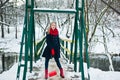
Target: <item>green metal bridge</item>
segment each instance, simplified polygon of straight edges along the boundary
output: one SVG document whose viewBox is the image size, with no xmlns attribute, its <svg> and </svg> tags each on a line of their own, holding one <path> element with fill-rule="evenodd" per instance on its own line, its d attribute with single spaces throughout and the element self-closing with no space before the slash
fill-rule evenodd
<svg viewBox="0 0 120 80">
<path fill-rule="evenodd" d="M 60 39 L 61 45 L 61 50 L 70 61 L 70 63 L 73 62 L 74 64 L 74 71 L 77 71 L 77 62 L 79 62 L 79 70 L 81 73 L 81 79 L 79 80 L 85 80 L 85 76 L 84 67 L 83 62 L 84 64 L 83 57 L 83 49 L 85 49 L 86 58 L 87 64 L 87 69 L 89 69 L 89 63 L 88 50 L 88 46 L 86 36 L 86 30 L 84 16 L 84 0 L 75 0 L 75 7 L 74 11 L 72 8 L 71 10 L 65 9 L 60 10 L 56 9 L 48 9 L 38 8 L 34 8 L 34 0 L 26 0 L 25 11 L 24 23 L 22 37 L 20 51 L 18 66 L 17 75 L 16 80 L 19 80 L 20 78 L 20 74 L 23 73 L 22 80 L 26 80 L 26 75 L 28 67 L 28 62 L 30 62 L 30 72 L 32 72 L 33 65 L 33 61 L 37 61 L 39 59 L 44 47 L 45 41 L 46 40 L 45 37 L 40 41 L 36 43 L 35 36 L 35 20 L 34 15 L 36 12 L 49 13 L 57 13 L 74 14 L 75 16 L 74 29 L 72 37 L 72 40 L 70 40 Z M 22 56 L 24 55 L 24 63 L 22 63 Z M 88 73 L 88 80 L 90 80 L 89 71 Z M 82 7 L 79 7 L 79 3 L 81 2 Z M 23 72 L 21 72 L 21 68 L 23 67 L 24 68 Z M 68 49 L 68 45 L 70 45 L 70 49 Z M 79 56 L 79 57 L 77 56 L 78 54 Z M 74 49 L 73 47 L 74 45 Z M 24 50 L 24 53 L 23 52 Z"/>
</svg>

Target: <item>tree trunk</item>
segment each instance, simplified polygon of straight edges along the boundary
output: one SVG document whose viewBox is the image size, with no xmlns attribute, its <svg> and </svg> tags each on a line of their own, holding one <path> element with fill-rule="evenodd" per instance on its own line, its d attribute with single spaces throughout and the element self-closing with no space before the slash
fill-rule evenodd
<svg viewBox="0 0 120 80">
<path fill-rule="evenodd" d="M 1 28 L 1 37 L 4 38 L 4 27 L 2 23 Z M 3 23 L 3 15 L 1 15 L 1 20 Z"/>
<path fill-rule="evenodd" d="M 17 11 L 16 14 L 16 24 L 15 28 L 16 26 L 15 31 L 16 29 L 15 37 L 17 40 Z"/>
<path fill-rule="evenodd" d="M 88 38 L 89 28 L 89 24 L 88 11 L 88 0 L 85 0 L 85 20 L 86 32 L 86 37 L 88 43 Z M 85 63 L 87 59 L 86 56 L 85 47 L 84 49 L 84 61 Z"/>
<path fill-rule="evenodd" d="M 16 26 L 15 30 L 16 29 L 15 37 L 17 40 L 17 24 Z"/>
<path fill-rule="evenodd" d="M 111 57 L 108 51 L 107 44 L 106 40 L 105 33 L 103 26 L 102 27 L 103 36 L 103 40 L 105 51 L 105 53 L 107 56 L 110 64 L 109 69 L 110 71 L 114 71 L 114 69 Z"/>
<path fill-rule="evenodd" d="M 2 68 L 4 72 L 5 70 L 5 54 L 2 54 Z"/>
<path fill-rule="evenodd" d="M 8 29 L 8 33 L 9 35 L 10 31 L 9 25 L 7 29 Z M 10 23 L 9 22 L 9 24 L 10 24 Z"/>
</svg>

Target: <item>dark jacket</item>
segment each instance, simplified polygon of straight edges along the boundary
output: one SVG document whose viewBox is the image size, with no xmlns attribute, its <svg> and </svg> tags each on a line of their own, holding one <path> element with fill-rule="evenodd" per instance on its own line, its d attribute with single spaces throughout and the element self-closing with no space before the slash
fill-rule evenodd
<svg viewBox="0 0 120 80">
<path fill-rule="evenodd" d="M 56 36 L 52 36 L 54 35 L 47 34 L 46 39 L 47 46 L 46 46 L 42 56 L 48 59 L 52 58 L 51 51 L 51 49 L 54 49 L 55 50 L 55 54 L 54 57 L 56 58 L 60 58 L 60 47 L 59 36 L 58 35 Z"/>
</svg>

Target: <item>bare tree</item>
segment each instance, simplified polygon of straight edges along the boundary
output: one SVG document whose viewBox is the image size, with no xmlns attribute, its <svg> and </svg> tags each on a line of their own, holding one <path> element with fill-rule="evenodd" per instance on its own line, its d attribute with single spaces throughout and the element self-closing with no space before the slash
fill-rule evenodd
<svg viewBox="0 0 120 80">
<path fill-rule="evenodd" d="M 6 0 L 3 4 L 3 1 L 0 1 L 0 12 L 1 22 L 3 22 L 3 11 L 2 7 L 4 6 L 7 1 Z M 5 24 L 1 23 L 1 37 L 4 38 L 4 26 L 3 25 Z"/>
<path fill-rule="evenodd" d="M 2 36 L 0 37 L 4 37 L 5 34 L 3 33 L 5 33 L 4 28 L 7 27 L 7 31 L 9 35 L 10 31 L 10 27 L 11 27 L 13 26 L 14 28 L 15 26 L 15 38 L 17 38 L 17 18 L 18 16 L 17 15 L 19 14 L 19 17 L 24 16 L 20 14 L 22 13 L 18 13 L 16 12 L 19 11 L 17 7 L 17 0 L 15 0 L 11 2 L 8 1 L 10 0 L 0 0 L 0 18 L 1 22 L 0 20 L 1 28 L 1 32 Z M 9 26 L 11 25 L 9 24 L 13 25 L 11 26 Z"/>
<path fill-rule="evenodd" d="M 112 20 L 110 20 L 110 14 L 115 12 L 116 13 L 119 15 L 119 11 L 120 7 L 119 4 L 119 0 L 85 0 L 85 18 L 86 28 L 87 38 L 89 49 L 92 49 L 93 45 L 95 46 L 97 44 L 94 44 L 99 42 L 98 34 L 97 36 L 96 34 L 96 30 L 99 30 L 101 25 L 103 27 L 102 31 L 102 33 L 103 31 L 105 35 L 106 33 L 109 34 L 111 33 L 114 38 L 115 37 L 115 33 L 113 29 L 109 26 L 111 24 Z M 103 44 L 105 49 L 106 49 L 105 53 L 109 53 L 109 52 L 106 46 L 108 45 L 105 42 L 107 42 L 107 39 L 105 38 L 110 38 L 107 36 L 102 36 L 103 38 Z M 117 26 L 117 22 L 119 24 L 117 17 L 116 20 L 115 19 L 113 20 L 116 21 L 116 26 L 120 27 L 119 26 L 118 24 Z M 110 33 L 108 33 L 104 31 L 103 30 L 105 27 Z M 115 70 L 112 68 L 111 66 L 111 70 Z M 86 61 L 86 58 L 83 60 Z M 111 63 L 110 59 L 109 62 Z M 109 16 L 109 18 L 106 17 Z M 106 39 L 106 41 L 104 40 Z"/>
<path fill-rule="evenodd" d="M 104 44 L 105 53 L 107 56 L 110 64 L 109 69 L 110 71 L 114 71 L 113 63 L 112 62 L 111 55 L 109 53 L 106 40 L 105 31 L 103 26 L 102 25 L 103 38 L 103 44 L 104 42 L 103 46 Z"/>
<path fill-rule="evenodd" d="M 0 3 L 1 1 L 2 3 L 1 3 L 0 8 L 1 8 L 10 0 L 5 0 L 5 1 L 4 0 L 0 0 Z M 2 1 L 4 1 L 4 2 L 3 2 Z"/>
<path fill-rule="evenodd" d="M 113 10 L 120 15 L 120 11 L 117 10 L 113 7 L 103 0 L 101 0 L 101 1 Z"/>
<path fill-rule="evenodd" d="M 4 25 L 7 25 L 9 28 L 9 24 L 7 23 L 6 22 L 6 14 L 5 16 L 6 12 L 6 4 L 10 1 L 8 0 L 0 0 L 0 14 L 1 22 L 0 20 L 1 28 L 1 36 L 3 39 L 5 35 L 4 32 Z M 9 29 L 8 27 L 8 31 L 9 33 Z M 5 19 L 4 20 L 4 18 L 5 18 Z"/>
<path fill-rule="evenodd" d="M 105 13 L 107 12 L 108 9 L 110 8 L 107 6 L 100 13 L 99 15 L 98 18 L 96 17 L 95 24 L 91 36 L 88 41 L 89 41 L 89 43 L 90 43 L 96 31 L 97 27 Z M 112 0 L 108 2 L 109 5 L 112 4 L 113 2 Z M 97 1 L 97 0 L 96 0 Z M 97 15 L 96 16 L 97 16 Z"/>
</svg>

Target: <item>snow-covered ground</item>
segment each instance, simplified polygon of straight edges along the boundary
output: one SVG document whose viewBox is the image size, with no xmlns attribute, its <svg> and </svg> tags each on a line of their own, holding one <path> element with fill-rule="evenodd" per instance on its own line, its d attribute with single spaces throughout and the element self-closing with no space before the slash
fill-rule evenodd
<svg viewBox="0 0 120 80">
<path fill-rule="evenodd" d="M 90 80 L 120 80 L 120 76 L 119 78 L 120 72 L 108 71 L 102 71 L 98 69 L 92 68 L 91 67 L 89 71 L 90 75 Z M 6 71 L 1 74 L 0 75 L 0 80 L 16 80 L 17 66 L 19 65 L 16 63 L 10 70 Z M 70 73 L 69 71 L 69 74 L 65 75 L 66 77 L 74 75 L 80 75 L 80 73 L 76 73 L 72 72 Z M 39 62 L 34 65 L 39 65 L 42 63 Z M 28 76 L 29 76 L 33 73 L 28 73 L 27 77 Z M 77 80 L 75 79 L 69 79 L 72 80 Z M 40 71 L 41 75 L 44 75 L 41 73 Z M 81 80 L 81 78 L 79 79 Z"/>
</svg>

